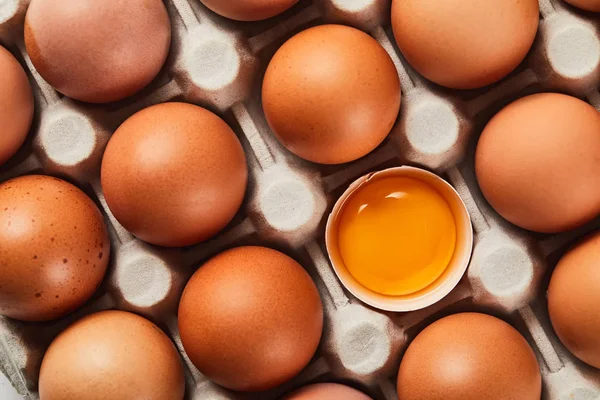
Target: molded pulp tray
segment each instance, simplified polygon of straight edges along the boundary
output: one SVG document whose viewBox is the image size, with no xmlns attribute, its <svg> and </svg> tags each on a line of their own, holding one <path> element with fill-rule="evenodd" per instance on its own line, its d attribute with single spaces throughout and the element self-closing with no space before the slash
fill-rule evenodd
<svg viewBox="0 0 600 400">
<path fill-rule="evenodd" d="M 173 26 L 173 44 L 167 65 L 151 86 L 132 99 L 107 106 L 91 106 L 63 98 L 38 76 L 24 50 L 21 33 L 28 0 L 0 0 L 0 41 L 29 69 L 36 96 L 36 115 L 29 141 L 9 164 L 0 170 L 0 181 L 36 171 L 63 177 L 75 183 L 99 201 L 112 229 L 113 257 L 107 277 L 97 295 L 74 315 L 51 323 L 29 324 L 0 317 L 0 368 L 24 398 L 36 400 L 39 369 L 45 349 L 57 334 L 76 319 L 91 312 L 111 308 L 129 310 L 150 318 L 169 334 L 181 352 L 186 367 L 187 399 L 272 399 L 293 388 L 312 382 L 335 381 L 358 387 L 376 399 L 396 400 L 395 377 L 401 356 L 411 339 L 425 326 L 441 316 L 460 311 L 483 311 L 507 320 L 524 334 L 535 350 L 543 372 L 543 400 L 588 400 L 600 398 L 600 371 L 584 365 L 568 353 L 556 338 L 548 319 L 545 293 L 551 271 L 563 251 L 581 236 L 599 227 L 599 219 L 579 230 L 556 236 L 532 235 L 507 224 L 484 202 L 473 175 L 473 150 L 479 134 L 491 116 L 510 101 L 529 93 L 548 91 L 571 93 L 600 108 L 600 53 L 599 16 L 577 11 L 559 0 L 540 0 L 541 18 L 535 45 L 520 68 L 496 85 L 476 91 L 449 91 L 431 85 L 411 70 L 395 46 L 389 24 L 390 0 L 301 0 L 294 8 L 277 18 L 260 23 L 237 23 L 221 18 L 204 8 L 198 0 L 165 0 Z M 476 234 L 474 251 L 469 270 L 459 285 L 446 299 L 428 309 L 409 313 L 384 313 L 363 305 L 342 288 L 329 263 L 324 246 L 324 221 L 334 202 L 348 184 L 367 172 L 404 164 L 421 166 L 440 174 L 455 186 L 469 208 Z M 152 247 L 134 238 L 110 215 L 99 185 L 99 163 L 110 134 L 129 116 L 148 105 L 175 99 L 198 104 L 217 112 L 235 129 L 245 148 L 252 172 L 246 200 L 236 219 L 215 239 L 188 249 L 167 250 Z M 198 266 L 211 255 L 240 244 L 260 244 L 280 249 L 300 261 L 317 282 L 326 312 L 325 328 L 320 348 L 310 365 L 293 381 L 268 393 L 237 394 L 214 385 L 199 373 L 184 354 L 177 331 L 176 310 L 184 284 Z M 373 35 L 391 55 L 401 77 L 403 96 L 400 117 L 388 139 L 374 152 L 357 162 L 335 167 L 320 166 L 299 160 L 280 146 L 268 128 L 260 105 L 260 85 L 268 60 L 283 41 L 308 26 L 333 22 L 355 26 Z"/>
</svg>

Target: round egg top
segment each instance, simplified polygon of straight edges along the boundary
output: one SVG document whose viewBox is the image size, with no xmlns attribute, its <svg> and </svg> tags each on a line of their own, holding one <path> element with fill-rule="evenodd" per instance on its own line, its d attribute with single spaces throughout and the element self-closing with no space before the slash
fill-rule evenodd
<svg viewBox="0 0 600 400">
<path fill-rule="evenodd" d="M 270 18 L 279 14 L 287 10 L 300 0 L 229 0 L 225 1 L 221 0 L 200 0 L 203 4 L 213 11 L 225 17 L 240 21 L 255 21 Z"/>
<path fill-rule="evenodd" d="M 164 332 L 150 321 L 131 313 L 120 311 L 104 311 L 85 317 L 66 329 L 52 342 L 45 355 L 41 367 L 39 385 L 40 400 L 130 400 L 134 399 L 155 400 L 183 400 L 185 388 L 184 373 L 179 354 L 173 344 Z"/>
<path fill-rule="evenodd" d="M 107 203 L 117 220 L 128 230 L 141 239 L 156 245 L 172 247 L 192 245 L 208 239 L 223 229 L 234 217 L 241 205 L 245 195 L 248 173 L 245 155 L 240 142 L 230 127 L 219 117 L 206 109 L 186 103 L 163 103 L 145 109 L 135 114 L 123 123 L 113 135 L 104 154 L 101 171 L 101 181 Z"/>
<path fill-rule="evenodd" d="M 32 62 L 42 77 L 57 90 L 67 96 L 84 102 L 101 103 L 116 101 L 132 95 L 148 85 L 160 71 L 167 57 L 171 40 L 171 25 L 164 3 L 160 0 L 53 0 L 32 0 L 26 15 L 25 26 L 25 43 Z"/>
<path fill-rule="evenodd" d="M 288 40 L 274 55 L 265 74 L 262 91 L 263 106 L 268 123 L 280 142 L 289 150 L 300 157 L 313 162 L 325 164 L 338 164 L 352 161 L 364 156 L 376 148 L 389 134 L 396 120 L 400 108 L 401 94 L 399 78 L 393 62 L 385 50 L 375 39 L 358 29 L 339 25 L 324 25 L 307 29 Z"/>
<path fill-rule="evenodd" d="M 214 382 L 229 389 L 240 391 L 263 391 L 277 386 L 296 376 L 310 361 L 318 347 L 323 327 L 323 308 L 316 286 L 307 272 L 293 259 L 278 251 L 262 247 L 239 247 L 221 253 L 204 264 L 191 278 L 184 291 L 179 308 L 179 328 L 183 345 L 190 359 L 201 372 Z"/>
<path fill-rule="evenodd" d="M 371 400 L 371 398 L 363 393 L 353 388 L 344 385 L 331 383 L 323 383 L 321 384 L 317 384 L 306 386 L 283 398 L 283 400 L 331 400 L 335 399 L 344 400 Z"/>
<path fill-rule="evenodd" d="M 488 315 L 476 313 L 462 313 L 440 319 L 423 330 L 409 346 L 401 362 L 398 378 L 398 400 L 476 400 L 489 399 L 540 400 L 542 386 L 540 369 L 535 354 L 523 336 L 515 329 L 504 321 Z"/>
<path fill-rule="evenodd" d="M 576 7 L 578 7 L 584 10 L 595 12 L 600 12 L 600 0 L 564 0 L 566 1 L 572 5 Z"/>
<path fill-rule="evenodd" d="M 537 32 L 539 17 L 538 0 L 393 0 L 391 20 L 397 44 L 409 63 L 424 77 L 442 86 L 457 89 L 470 89 L 482 87 L 495 82 L 506 76 L 522 62 L 532 45 Z"/>
<path fill-rule="evenodd" d="M 562 257 L 553 273 L 548 290 L 548 301 L 549 313 L 553 327 L 563 344 L 576 356 L 583 361 L 595 367 L 600 368 L 600 308 L 600 232 L 596 232 L 571 249 Z"/>
<path fill-rule="evenodd" d="M 477 145 L 475 161 L 475 169 L 478 182 L 485 197 L 496 211 L 507 220 L 520 227 L 537 232 L 550 233 L 565 231 L 580 226 L 600 214 L 600 132 L 600 113 L 590 105 L 574 97 L 553 93 L 542 93 L 521 98 L 501 110 L 486 126 Z"/>
<path fill-rule="evenodd" d="M 9 51 L 0 45 L 0 123 L 2 126 L 2 131 L 0 134 L 0 166 L 7 162 L 17 151 L 24 142 L 29 131 L 33 117 L 34 109 L 34 101 L 31 87 L 26 74 L 22 67 Z"/>
<path fill-rule="evenodd" d="M 107 230 L 102 215 L 93 201 L 78 188 L 57 178 L 36 175 L 17 178 L 0 184 L 0 314 L 24 321 L 44 321 L 58 318 L 75 310 L 89 299 L 102 281 L 109 261 L 110 245 Z"/>
</svg>

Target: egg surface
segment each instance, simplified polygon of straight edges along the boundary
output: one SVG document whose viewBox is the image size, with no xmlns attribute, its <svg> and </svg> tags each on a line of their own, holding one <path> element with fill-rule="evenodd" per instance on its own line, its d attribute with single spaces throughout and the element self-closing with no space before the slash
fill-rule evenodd
<svg viewBox="0 0 600 400">
<path fill-rule="evenodd" d="M 163 331 L 148 320 L 131 313 L 120 311 L 104 311 L 83 318 L 65 330 L 52 342 L 45 355 L 41 367 L 39 385 L 40 400 L 65 400 L 69 399 L 86 400 L 129 400 L 134 399 L 157 400 L 183 400 L 185 388 L 184 374 L 179 354 L 171 341 Z"/>
<path fill-rule="evenodd" d="M 226 1 L 220 0 L 200 0 L 203 4 L 213 11 L 225 17 L 240 21 L 254 21 L 261 20 L 273 17 L 291 8 L 299 0 L 230 0 Z"/>
<path fill-rule="evenodd" d="M 583 361 L 595 367 L 600 368 L 600 316 L 600 232 L 596 232 L 571 249 L 562 257 L 553 273 L 548 290 L 548 301 L 549 313 L 553 327 L 563 344 L 577 357 Z"/>
<path fill-rule="evenodd" d="M 584 10 L 595 12 L 599 12 L 600 10 L 600 0 L 564 0 L 567 2 L 576 7 L 580 8 Z"/>
<path fill-rule="evenodd" d="M 171 39 L 170 21 L 164 3 L 160 0 L 107 0 L 103 1 L 89 0 L 32 0 L 26 15 L 25 26 L 25 45 L 34 65 L 42 77 L 57 90 L 67 96 L 77 100 L 94 103 L 105 103 L 123 99 L 139 91 L 150 83 L 160 71 L 167 57 Z"/>
<path fill-rule="evenodd" d="M 401 51 L 409 63 L 424 77 L 442 86 L 457 89 L 470 89 L 483 87 L 502 79 L 517 67 L 524 59 L 531 47 L 537 32 L 539 17 L 538 0 L 444 0 L 393 0 L 391 20 L 396 41 Z"/>
<path fill-rule="evenodd" d="M 423 330 L 409 346 L 401 362 L 398 379 L 398 400 L 475 400 L 488 399 L 541 400 L 541 374 L 535 354 L 523 336 L 515 329 L 504 321 L 488 315 L 476 313 L 462 313 L 440 319 Z"/>
<path fill-rule="evenodd" d="M 576 98 L 561 94 L 543 93 L 524 97 L 510 104 L 493 117 L 483 131 L 476 150 L 475 167 L 478 182 L 486 199 L 498 213 L 513 224 L 532 231 L 550 233 L 565 231 L 584 224 L 600 214 L 600 187 L 598 181 L 600 167 L 600 113 L 588 104 Z"/>
<path fill-rule="evenodd" d="M 265 247 L 239 247 L 224 252 L 206 262 L 191 278 L 184 291 L 179 308 L 179 328 L 183 345 L 190 359 L 201 372 L 214 382 L 227 388 L 240 391 L 260 391 L 270 389 L 287 381 L 299 373 L 309 362 L 315 353 L 320 340 L 323 326 L 323 309 L 317 288 L 309 275 L 295 260 L 280 252 Z"/>
<path fill-rule="evenodd" d="M 352 161 L 364 156 L 376 148 L 387 137 L 395 122 L 399 111 L 401 96 L 399 77 L 391 59 L 382 46 L 372 37 L 357 29 L 339 25 L 324 25 L 308 29 L 292 37 L 276 52 L 266 71 L 262 91 L 263 106 L 268 123 L 279 141 L 289 150 L 300 157 L 313 162 L 325 164 L 338 164 Z"/>
<path fill-rule="evenodd" d="M 94 202 L 78 188 L 62 180 L 47 176 L 32 175 L 18 178 L 0 184 L 0 314 L 23 321 L 47 321 L 66 315 L 81 306 L 92 296 L 104 277 L 109 260 L 110 244 L 106 226 L 102 215 Z"/>
<path fill-rule="evenodd" d="M 371 400 L 371 398 L 360 391 L 344 385 L 331 383 L 323 383 L 321 384 L 317 384 L 306 386 L 283 398 L 283 400 L 330 400 L 334 399 L 353 400 Z"/>
<path fill-rule="evenodd" d="M 208 239 L 224 228 L 234 217 L 241 205 L 245 195 L 248 173 L 244 151 L 234 132 L 221 118 L 206 109 L 186 103 L 163 103 L 145 109 L 135 114 L 123 123 L 114 134 L 108 144 L 102 161 L 101 180 L 106 200 L 113 214 L 124 227 L 140 239 L 156 245 L 172 247 L 192 245 Z"/>
<path fill-rule="evenodd" d="M 0 123 L 2 126 L 2 131 L 0 134 L 0 166 L 7 162 L 18 150 L 24 142 L 28 134 L 33 117 L 34 109 L 34 101 L 31 87 L 26 74 L 22 67 L 12 54 L 0 45 Z"/>
</svg>

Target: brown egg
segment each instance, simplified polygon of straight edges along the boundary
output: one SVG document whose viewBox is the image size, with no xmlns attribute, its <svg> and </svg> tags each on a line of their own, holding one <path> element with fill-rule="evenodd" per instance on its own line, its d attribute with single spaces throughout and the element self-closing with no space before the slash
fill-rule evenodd
<svg viewBox="0 0 600 400">
<path fill-rule="evenodd" d="M 56 1 L 32 0 L 26 15 L 25 28 L 25 44 L 32 61 L 41 76 L 58 91 L 69 97 L 86 102 L 101 103 L 119 100 L 132 95 L 148 85 L 157 76 L 165 61 L 170 47 L 171 33 L 170 20 L 162 0 L 103 0 L 60 0 Z"/>
<path fill-rule="evenodd" d="M 114 215 L 123 226 L 139 238 L 152 244 L 171 247 L 192 245 L 208 239 L 224 228 L 234 217 L 241 205 L 245 194 L 248 173 L 245 156 L 241 144 L 233 131 L 222 119 L 205 109 L 185 103 L 165 103 L 147 108 L 135 114 L 122 124 L 112 137 L 105 152 L 102 164 L 102 185 L 107 202 Z"/>
<path fill-rule="evenodd" d="M 489 315 L 474 313 L 464 313 L 450 316 L 437 321 L 423 330 L 410 345 L 401 363 L 398 379 L 398 399 L 403 400 L 477 400 L 488 399 L 541 400 L 541 376 L 539 366 L 534 353 L 528 343 L 518 331 L 505 322 Z"/>
<path fill-rule="evenodd" d="M 552 275 L 548 291 L 548 302 L 549 312 L 552 324 L 558 336 L 564 345 L 577 357 L 583 361 L 595 367 L 600 368 L 600 316 L 600 232 L 596 232 L 574 247 L 562 257 Z"/>
<path fill-rule="evenodd" d="M 0 45 L 0 123 L 2 126 L 2 132 L 0 135 L 0 167 L 13 156 L 25 141 L 31 125 L 34 109 L 34 101 L 31 87 L 26 74 L 22 67 L 9 51 Z"/>
<path fill-rule="evenodd" d="M 0 184 L 0 314 L 23 321 L 46 321 L 66 315 L 81 306 L 91 297 L 104 277 L 109 260 L 110 244 L 103 217 L 94 202 L 75 186 L 54 177 L 32 175 L 18 178 Z"/>
<path fill-rule="evenodd" d="M 338 384 L 328 383 L 321 384 L 315 384 L 304 387 L 285 397 L 284 400 L 332 400 L 336 399 L 343 400 L 371 400 L 371 398 L 359 391 L 350 387 Z"/>
<path fill-rule="evenodd" d="M 240 391 L 258 391 L 270 389 L 291 379 L 309 363 L 319 345 L 323 324 L 323 309 L 317 288 L 306 271 L 293 259 L 277 251 L 262 247 L 240 247 L 222 253 L 205 263 L 193 276 L 185 288 L 179 308 L 179 328 L 184 348 L 194 365 L 212 381 L 227 388 Z"/>
<path fill-rule="evenodd" d="M 270 18 L 279 14 L 287 10 L 300 0 L 229 0 L 225 1 L 221 0 L 200 0 L 204 5 L 213 11 L 225 17 L 240 21 L 255 21 Z"/>
<path fill-rule="evenodd" d="M 40 400 L 103 400 L 107 399 L 118 400 L 142 399 L 147 400 L 183 400 L 185 388 L 184 374 L 179 355 L 174 345 L 163 331 L 148 320 L 131 313 L 120 311 L 106 311 L 90 315 L 80 320 L 65 330 L 54 340 L 44 356 L 40 373 L 39 388 Z"/>
<path fill-rule="evenodd" d="M 600 0 L 565 0 L 572 5 L 580 8 L 584 10 L 595 12 L 600 12 Z"/>
<path fill-rule="evenodd" d="M 338 25 L 324 25 L 308 29 L 292 37 L 276 52 L 267 69 L 263 84 L 262 101 L 267 120 L 274 133 L 283 145 L 293 153 L 307 160 L 324 164 L 338 164 L 353 161 L 371 152 L 386 138 L 395 122 L 399 111 L 401 95 L 399 78 L 391 58 L 377 41 L 362 31 L 350 27 Z"/>
<path fill-rule="evenodd" d="M 532 45 L 537 32 L 539 17 L 538 0 L 393 0 L 392 11 L 392 24 L 397 44 L 407 60 L 421 75 L 440 85 L 457 89 L 470 89 L 482 87 L 498 81 L 510 73 L 522 62 Z"/>
<path fill-rule="evenodd" d="M 546 93 L 530 96 L 517 100 L 498 113 L 486 126 L 477 145 L 475 164 L 476 174 L 484 196 L 498 213 L 514 224 L 529 230 L 547 233 L 564 231 L 580 226 L 600 214 L 600 187 L 598 180 L 600 168 L 600 114 L 591 106 L 576 98 L 560 94 Z"/>
</svg>

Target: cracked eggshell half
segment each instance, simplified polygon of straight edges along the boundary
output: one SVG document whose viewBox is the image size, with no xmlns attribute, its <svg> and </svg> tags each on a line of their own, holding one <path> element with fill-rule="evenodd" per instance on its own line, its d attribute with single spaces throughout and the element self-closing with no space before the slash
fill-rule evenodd
<svg viewBox="0 0 600 400">
<path fill-rule="evenodd" d="M 469 214 L 465 205 L 461 198 L 454 188 L 440 177 L 428 171 L 412 167 L 404 166 L 384 170 L 364 176 L 353 182 L 336 203 L 328 219 L 326 229 L 326 244 L 330 260 L 335 272 L 342 283 L 352 294 L 365 303 L 376 308 L 388 311 L 405 312 L 425 308 L 439 301 L 451 292 L 460 281 L 467 269 L 473 248 L 473 230 Z M 339 230 L 341 215 L 346 204 L 352 196 L 364 186 L 375 180 L 389 177 L 397 177 L 410 178 L 428 185 L 441 195 L 451 210 L 456 228 L 456 240 L 455 249 L 450 261 L 443 272 L 434 282 L 422 289 L 409 294 L 395 296 L 382 294 L 374 291 L 361 284 L 349 270 L 344 261 L 339 243 Z"/>
</svg>

